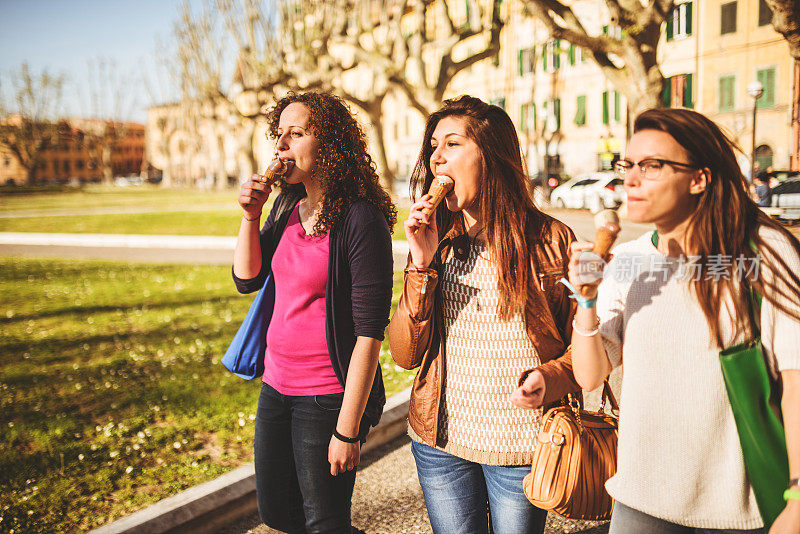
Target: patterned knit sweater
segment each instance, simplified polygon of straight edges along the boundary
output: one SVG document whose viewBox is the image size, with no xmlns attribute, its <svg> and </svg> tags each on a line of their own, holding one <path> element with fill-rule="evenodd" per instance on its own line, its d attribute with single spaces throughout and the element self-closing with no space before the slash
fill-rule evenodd
<svg viewBox="0 0 800 534">
<path fill-rule="evenodd" d="M 450 254 L 443 267 L 441 277 L 446 347 L 444 380 L 440 410 L 437 448 L 469 461 L 494 465 L 522 465 L 531 462 L 536 436 L 541 420 L 541 410 L 525 410 L 511 404 L 509 397 L 516 388 L 521 373 L 540 364 L 535 348 L 527 335 L 523 318 L 520 313 L 507 322 L 498 318 L 498 307 L 501 297 L 496 269 L 490 259 L 485 242 L 475 242 L 465 262 Z M 419 440 L 409 428 L 412 439 Z"/>
</svg>

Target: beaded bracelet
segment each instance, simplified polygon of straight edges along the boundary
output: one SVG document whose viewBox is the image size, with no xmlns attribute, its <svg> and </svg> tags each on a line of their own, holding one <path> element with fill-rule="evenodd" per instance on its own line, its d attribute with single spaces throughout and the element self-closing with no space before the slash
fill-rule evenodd
<svg viewBox="0 0 800 534">
<path fill-rule="evenodd" d="M 562 277 L 559 282 L 565 285 L 572 293 L 569 298 L 575 299 L 580 307 L 585 308 L 591 308 L 595 307 L 597 299 L 596 297 L 592 299 L 588 299 L 582 296 L 577 290 L 567 279 Z"/>
<path fill-rule="evenodd" d="M 595 329 L 590 331 L 583 330 L 582 327 L 578 326 L 575 319 L 572 320 L 573 331 L 580 335 L 584 337 L 591 337 L 599 333 L 599 329 L 600 323 L 599 318 L 598 320 Z"/>
</svg>

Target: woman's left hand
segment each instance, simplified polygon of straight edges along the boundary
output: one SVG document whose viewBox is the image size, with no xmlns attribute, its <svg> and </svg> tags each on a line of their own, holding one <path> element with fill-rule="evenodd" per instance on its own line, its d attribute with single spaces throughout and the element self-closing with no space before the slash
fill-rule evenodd
<svg viewBox="0 0 800 534">
<path fill-rule="evenodd" d="M 511 402 L 520 408 L 535 409 L 541 406 L 543 402 L 546 388 L 544 379 L 542 375 L 537 369 L 529 373 L 522 385 L 515 390 L 510 397 Z"/>
<path fill-rule="evenodd" d="M 769 534 L 800 534 L 800 500 L 796 500 L 790 499 L 784 509 L 775 521 L 769 531 Z"/>
<path fill-rule="evenodd" d="M 328 459 L 331 467 L 330 470 L 332 476 L 336 476 L 341 473 L 354 469 L 360 462 L 360 442 L 352 443 L 348 443 L 341 441 L 332 435 L 329 446 Z"/>
</svg>

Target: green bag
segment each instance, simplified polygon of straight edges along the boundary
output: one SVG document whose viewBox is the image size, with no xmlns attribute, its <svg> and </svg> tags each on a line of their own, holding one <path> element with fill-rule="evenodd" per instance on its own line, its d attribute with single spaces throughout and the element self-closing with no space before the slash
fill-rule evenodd
<svg viewBox="0 0 800 534">
<path fill-rule="evenodd" d="M 754 341 L 722 350 L 719 355 L 723 376 L 738 432 L 747 474 L 755 495 L 756 501 L 767 532 L 786 505 L 782 495 L 789 482 L 788 457 L 785 434 L 780 411 L 780 384 L 771 379 L 767 370 L 762 349 L 757 319 L 752 323 L 756 328 Z M 752 305 L 755 318 L 759 317 L 761 297 L 753 291 Z"/>
</svg>

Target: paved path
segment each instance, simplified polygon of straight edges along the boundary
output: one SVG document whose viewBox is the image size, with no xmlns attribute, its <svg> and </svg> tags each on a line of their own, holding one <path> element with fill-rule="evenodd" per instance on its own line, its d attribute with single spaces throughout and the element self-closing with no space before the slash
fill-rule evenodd
<svg viewBox="0 0 800 534">
<path fill-rule="evenodd" d="M 368 454 L 359 470 L 354 491 L 352 513 L 353 525 L 371 534 L 431 533 L 430 527 L 410 448 L 410 440 L 406 435 Z M 594 522 L 564 520 L 550 513 L 546 534 L 578 533 L 589 534 L 607 533 L 607 524 Z M 257 513 L 217 532 L 219 534 L 275 534 L 279 532 L 267 527 L 260 522 Z"/>
<path fill-rule="evenodd" d="M 157 235 L 87 234 L 48 234 L 13 232 L 0 232 L 0 255 L 13 255 L 51 257 L 71 257 L 153 263 L 198 263 L 220 265 L 231 265 L 235 236 L 179 236 Z M 592 240 L 594 233 L 593 216 L 587 212 L 570 210 L 552 210 L 552 214 L 570 226 L 580 239 Z M 651 226 L 623 221 L 623 228 L 619 240 L 624 241 L 634 239 L 646 231 Z M 397 240 L 393 242 L 394 254 L 394 267 L 398 270 L 405 267 L 408 250 L 406 241 Z"/>
</svg>

